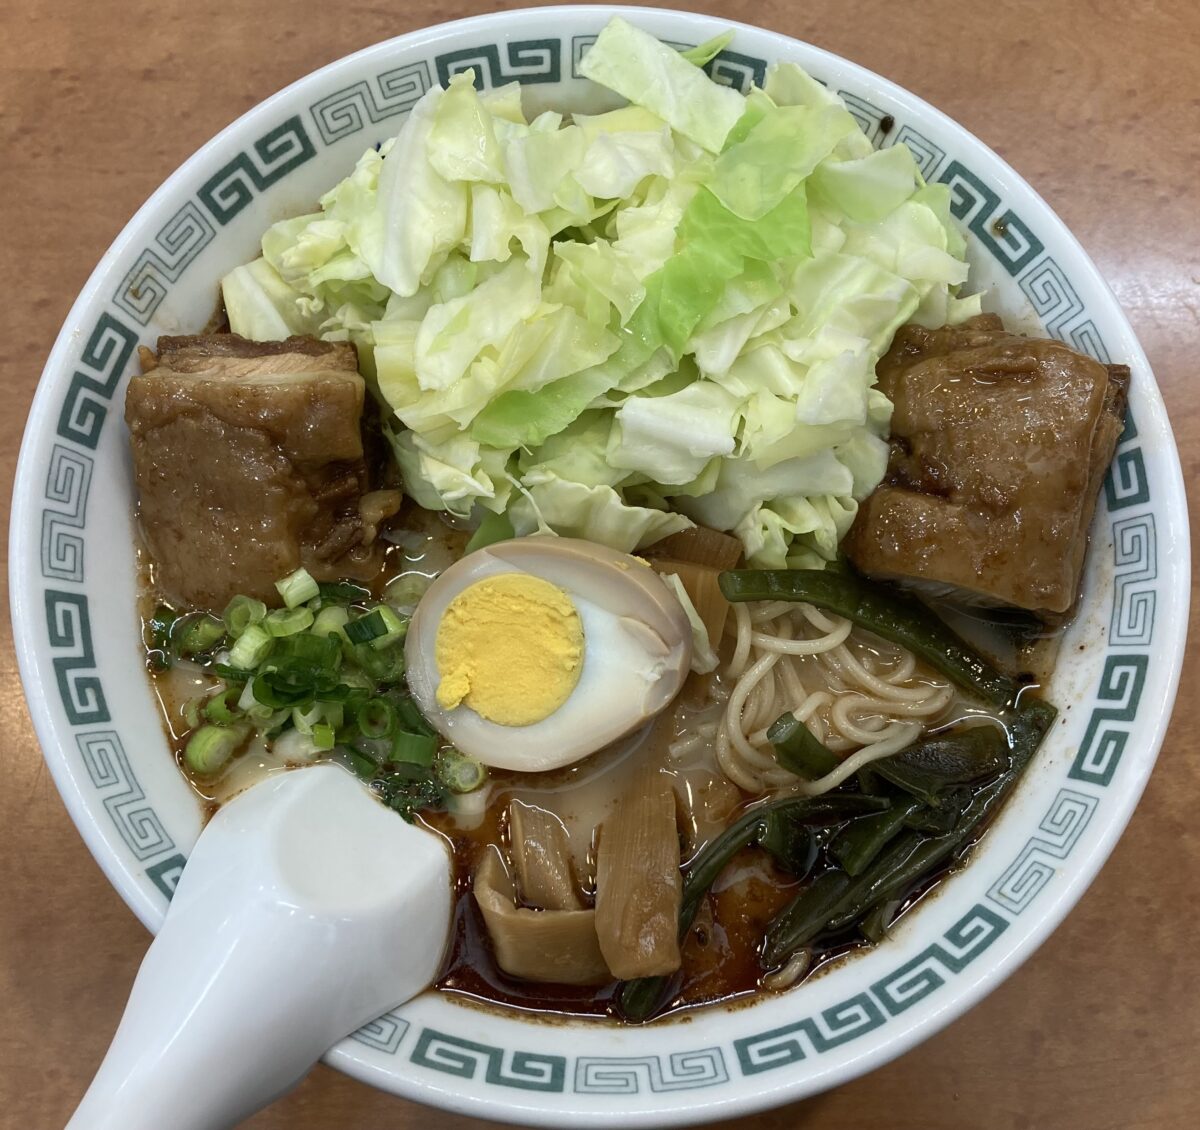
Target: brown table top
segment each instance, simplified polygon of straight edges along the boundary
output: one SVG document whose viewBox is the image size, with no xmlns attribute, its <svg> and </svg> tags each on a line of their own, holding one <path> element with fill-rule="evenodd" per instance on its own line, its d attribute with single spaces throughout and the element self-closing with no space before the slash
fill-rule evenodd
<svg viewBox="0 0 1200 1130">
<path fill-rule="evenodd" d="M 1200 8 L 1184 0 L 1118 6 L 1069 0 L 897 3 L 821 0 L 696 0 L 695 8 L 777 29 L 855 60 L 927 98 L 999 151 L 1044 195 L 1088 249 L 1122 301 L 1151 359 L 1174 423 L 1189 489 L 1200 473 L 1200 399 L 1194 388 L 1200 317 L 1200 66 Z M 1 0 L 0 5 L 0 260 L 9 316 L 0 344 L 1 385 L 14 395 L 0 419 L 5 508 L 27 407 L 44 358 L 73 299 L 108 244 L 151 191 L 206 139 L 261 98 L 328 61 L 387 37 L 435 22 L 510 6 L 485 0 L 368 5 L 291 0 L 176 5 L 110 0 Z M 1176 716 L 1155 775 L 1128 830 L 1097 882 L 1054 936 L 1019 972 L 964 1018 L 901 1059 L 836 1091 L 791 1107 L 727 1124 L 744 1130 L 806 1126 L 840 1128 L 1162 1130 L 1200 1125 L 1200 949 L 1194 912 L 1200 885 L 1200 741 L 1188 719 Z M 106 1047 L 149 937 L 101 876 L 69 821 L 41 759 L 22 698 L 6 621 L 0 651 L 0 731 L 7 771 L 0 798 L 0 1125 L 25 1128 L 63 1126 Z M 431 1114 L 320 1067 L 292 1094 L 248 1123 L 259 1130 L 424 1126 Z M 1200 635 L 1194 632 L 1179 699 L 1195 695 Z M 486 1124 L 439 1113 L 436 1124 L 453 1130 Z"/>
</svg>

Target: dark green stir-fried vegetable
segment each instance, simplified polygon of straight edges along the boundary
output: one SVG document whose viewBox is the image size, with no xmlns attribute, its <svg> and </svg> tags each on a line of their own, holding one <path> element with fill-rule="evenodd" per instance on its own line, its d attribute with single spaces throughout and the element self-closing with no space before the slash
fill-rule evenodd
<svg viewBox="0 0 1200 1130">
<path fill-rule="evenodd" d="M 722 573 L 719 582 L 722 593 L 732 602 L 770 600 L 806 602 L 836 613 L 883 638 L 904 647 L 959 686 L 973 692 L 992 705 L 1000 707 L 1013 699 L 1019 686 L 961 640 L 949 627 L 917 600 L 875 584 L 869 585 L 852 573 L 827 570 L 742 570 Z"/>
<path fill-rule="evenodd" d="M 855 817 L 884 810 L 888 803 L 885 799 L 854 794 L 833 794 L 816 798 L 788 797 L 752 807 L 703 849 L 689 864 L 684 875 L 678 934 L 684 938 L 703 900 L 720 874 L 739 852 L 753 843 L 765 848 L 783 865 L 803 859 L 802 870 L 792 872 L 802 878 L 816 857 L 811 829 L 839 825 Z M 623 1016 L 630 1020 L 646 1020 L 664 1005 L 672 980 L 667 977 L 654 977 L 625 982 L 619 991 L 618 1002 Z M 809 842 L 802 855 L 794 849 L 802 829 L 807 832 Z M 785 835 L 792 845 L 786 855 L 777 854 L 776 847 Z"/>
<path fill-rule="evenodd" d="M 871 863 L 883 848 L 905 825 L 905 821 L 922 806 L 919 800 L 902 798 L 897 800 L 885 811 L 853 822 L 840 832 L 831 845 L 831 853 L 840 863 L 849 876 L 858 876 Z"/>
<path fill-rule="evenodd" d="M 785 713 L 767 730 L 767 740 L 773 745 L 777 762 L 787 770 L 806 780 L 816 780 L 833 771 L 840 763 L 838 758 L 817 739 L 805 724 L 799 721 L 790 713 Z"/>
<path fill-rule="evenodd" d="M 788 905 L 768 927 L 762 958 L 768 967 L 780 964 L 823 933 L 847 929 L 879 904 L 897 901 L 959 854 L 1009 795 L 1043 739 L 1057 713 L 1053 706 L 1035 698 L 1020 705 L 1009 714 L 1010 740 L 1006 765 L 994 778 L 977 788 L 949 831 L 936 835 L 908 828 L 880 842 L 873 856 L 868 834 L 863 832 L 860 846 L 857 832 L 843 850 L 858 866 L 856 875 L 845 874 L 848 881 L 838 899 L 832 904 L 810 886 Z"/>
<path fill-rule="evenodd" d="M 856 926 L 865 939 L 879 941 L 905 899 L 965 851 L 983 824 L 1005 800 L 1036 751 L 1055 716 L 1056 710 L 1046 702 L 1030 698 L 1006 713 L 1007 735 L 995 726 L 967 726 L 930 739 L 871 767 L 886 795 L 855 793 L 856 782 L 816 798 L 784 797 L 750 809 L 697 855 L 685 870 L 680 915 L 680 938 L 685 936 L 711 886 L 738 853 L 751 844 L 766 849 L 793 876 L 806 877 L 817 859 L 817 829 L 830 838 L 828 858 L 836 863 L 816 875 L 768 926 L 761 955 L 764 971 L 779 966 L 823 936 L 835 936 Z M 623 983 L 616 999 L 622 1015 L 630 1021 L 646 1021 L 666 1007 L 678 978 L 654 977 Z M 808 751 L 825 748 L 797 733 L 806 729 L 790 715 L 783 715 L 770 730 L 773 741 Z M 823 762 L 804 762 L 808 773 L 824 775 Z M 933 815 L 926 829 L 919 817 Z M 884 769 L 897 761 L 895 773 Z"/>
<path fill-rule="evenodd" d="M 872 766 L 876 774 L 926 804 L 936 808 L 951 802 L 962 791 L 960 786 L 969 785 L 999 773 L 1009 761 L 1007 736 L 997 725 L 986 723 L 930 737 L 889 758 L 881 760 Z"/>
</svg>

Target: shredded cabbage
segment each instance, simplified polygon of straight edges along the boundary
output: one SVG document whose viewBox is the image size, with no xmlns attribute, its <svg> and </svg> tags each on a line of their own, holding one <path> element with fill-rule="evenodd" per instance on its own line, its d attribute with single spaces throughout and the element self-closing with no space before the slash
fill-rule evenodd
<svg viewBox="0 0 1200 1130">
<path fill-rule="evenodd" d="M 628 100 L 619 110 L 567 119 L 552 111 L 528 120 L 517 84 L 479 92 L 469 71 L 422 96 L 393 140 L 367 151 L 313 213 L 276 223 L 262 238 L 262 257 L 229 273 L 221 284 L 232 330 L 260 341 L 302 333 L 355 342 L 407 490 L 419 504 L 524 533 L 551 530 L 631 551 L 698 521 L 739 536 L 753 566 L 819 565 L 831 560 L 858 507 L 885 473 L 891 404 L 874 386 L 875 365 L 904 321 L 936 326 L 978 313 L 978 297 L 958 297 L 966 275 L 964 239 L 952 220 L 948 187 L 927 184 L 902 143 L 875 152 L 838 96 L 791 63 L 770 67 L 763 87 L 744 95 L 713 81 L 701 69 L 731 41 L 731 33 L 682 54 L 616 17 L 581 60 L 580 73 Z"/>
</svg>

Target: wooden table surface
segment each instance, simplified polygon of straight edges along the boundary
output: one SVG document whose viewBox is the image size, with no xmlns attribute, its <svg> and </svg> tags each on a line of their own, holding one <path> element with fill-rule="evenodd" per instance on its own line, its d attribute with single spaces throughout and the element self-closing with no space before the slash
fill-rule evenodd
<svg viewBox="0 0 1200 1130">
<path fill-rule="evenodd" d="M 1186 0 L 1111 4 L 1077 0 L 887 3 L 876 0 L 696 0 L 695 8 L 777 29 L 855 60 L 927 98 L 1000 152 L 1041 192 L 1087 248 L 1111 283 L 1147 350 L 1173 419 L 1195 512 L 1200 468 L 1200 192 L 1200 8 Z M 206 139 L 261 98 L 328 61 L 385 38 L 438 21 L 508 7 L 498 0 L 416 0 L 387 4 L 301 0 L 150 2 L 146 0 L 0 0 L 0 276 L 6 312 L 0 343 L 0 387 L 11 397 L 0 417 L 5 506 L 27 409 L 41 366 L 68 308 L 105 248 L 152 190 Z M 1127 832 L 1096 883 L 1048 943 L 1012 978 L 969 1014 L 904 1058 L 839 1090 L 781 1110 L 725 1124 L 745 1130 L 781 1128 L 1162 1130 L 1200 1126 L 1200 941 L 1195 908 L 1200 890 L 1200 741 L 1191 718 L 1176 715 L 1156 772 Z M 0 1126 L 27 1129 L 63 1126 L 104 1051 L 149 938 L 94 865 L 59 801 L 29 725 L 5 620 L 0 648 L 0 853 Z M 258 1130 L 429 1126 L 431 1114 L 320 1067 L 296 1091 L 248 1124 Z M 1179 701 L 1195 701 L 1200 638 L 1194 630 Z M 438 1113 L 434 1125 L 454 1130 L 486 1124 Z"/>
</svg>

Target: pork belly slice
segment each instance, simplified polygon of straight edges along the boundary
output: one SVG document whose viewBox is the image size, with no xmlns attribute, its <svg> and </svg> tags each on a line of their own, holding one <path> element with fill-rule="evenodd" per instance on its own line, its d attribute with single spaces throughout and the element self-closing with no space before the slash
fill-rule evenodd
<svg viewBox="0 0 1200 1130">
<path fill-rule="evenodd" d="M 976 603 L 1009 605 L 1052 616 L 1067 612 L 1075 602 L 1097 495 L 1122 430 L 1129 374 L 1125 366 L 1105 366 L 1057 341 L 1027 338 L 1007 332 L 996 315 L 982 315 L 958 326 L 929 330 L 915 325 L 902 328 L 877 368 L 879 388 L 894 402 L 891 457 L 885 480 L 864 503 L 843 546 L 851 561 L 868 575 L 920 585 L 923 589 Z"/>
<path fill-rule="evenodd" d="M 126 398 L 142 533 L 153 564 L 155 584 L 167 600 L 183 605 L 220 610 L 236 592 L 278 603 L 274 582 L 302 565 L 319 579 L 371 579 L 381 566 L 376 530 L 400 505 L 398 491 L 371 491 L 361 429 L 365 388 L 352 345 L 297 337 L 259 344 L 231 334 L 159 338 L 157 355 L 143 350 L 143 374 L 131 379 Z"/>
</svg>

